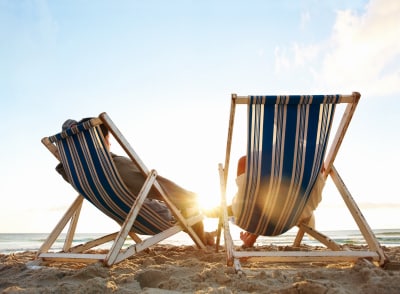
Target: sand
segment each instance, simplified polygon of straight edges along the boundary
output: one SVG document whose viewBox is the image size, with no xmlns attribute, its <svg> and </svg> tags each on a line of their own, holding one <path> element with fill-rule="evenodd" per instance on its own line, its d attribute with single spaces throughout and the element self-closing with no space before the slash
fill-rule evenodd
<svg viewBox="0 0 400 294">
<path fill-rule="evenodd" d="M 400 271 L 398 265 L 400 261 L 400 247 L 385 247 L 384 249 L 391 262 L 387 269 L 377 267 L 366 261 L 361 260 L 355 263 L 318 263 L 284 264 L 280 263 L 268 264 L 252 264 L 244 267 L 244 274 L 238 276 L 232 268 L 225 265 L 225 253 L 222 249 L 218 254 L 212 246 L 202 250 L 189 246 L 155 245 L 149 253 L 142 252 L 131 258 L 109 268 L 102 266 L 99 262 L 87 265 L 76 263 L 61 263 L 44 266 L 27 266 L 27 262 L 34 258 L 35 252 L 27 252 L 4 255 L 0 255 L 0 293 L 289 293 L 400 293 Z"/>
</svg>

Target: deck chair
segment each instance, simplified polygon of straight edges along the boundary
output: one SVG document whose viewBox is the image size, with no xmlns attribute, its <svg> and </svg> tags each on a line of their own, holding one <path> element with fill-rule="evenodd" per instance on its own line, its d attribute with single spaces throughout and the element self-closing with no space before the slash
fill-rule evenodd
<svg viewBox="0 0 400 294">
<path fill-rule="evenodd" d="M 232 95 L 225 164 L 219 164 L 219 171 L 221 187 L 221 213 L 217 238 L 217 249 L 220 241 L 220 235 L 223 227 L 228 266 L 233 265 L 238 272 L 242 269 L 240 261 L 293 262 L 334 261 L 352 261 L 362 258 L 371 259 L 382 266 L 387 259 L 373 233 L 333 164 L 360 97 L 359 93 L 355 92 L 351 95 L 243 96 Z M 304 233 L 308 234 L 326 246 L 328 250 L 316 251 L 288 251 L 268 252 L 236 250 L 229 229 L 226 195 L 226 191 L 236 104 L 246 104 L 248 108 L 247 139 L 247 159 L 244 192 L 238 195 L 243 205 L 235 216 L 235 224 L 244 230 L 258 235 L 273 236 L 282 234 L 294 227 L 299 227 L 292 249 L 299 249 Z M 345 249 L 328 237 L 307 225 L 308 222 L 299 222 L 299 218 L 306 204 L 318 176 L 323 169 L 323 180 L 331 177 L 366 241 L 369 249 L 360 251 L 352 251 Z M 330 131 L 332 126 L 335 111 L 337 103 L 347 103 L 344 113 L 332 142 L 328 153 L 326 153 Z"/>
<path fill-rule="evenodd" d="M 181 213 L 170 200 L 165 192 L 157 181 L 157 172 L 153 170 L 149 171 L 133 149 L 106 113 L 101 113 L 98 117 L 74 126 L 56 135 L 43 138 L 42 142 L 63 165 L 72 186 L 79 194 L 62 218 L 37 252 L 37 261 L 55 261 L 94 262 L 99 261 L 109 266 L 119 262 L 183 230 L 188 233 L 199 248 L 206 248 L 191 226 L 204 218 L 200 214 L 189 218 L 184 218 Z M 72 246 L 82 204 L 85 199 L 120 225 L 120 230 L 115 232 L 76 246 Z M 120 177 L 109 152 L 105 147 L 104 137 L 100 129 L 100 124 L 104 124 L 132 161 L 136 163 L 147 180 L 138 195 L 133 195 L 124 184 Z M 176 221 L 172 223 L 163 219 L 146 204 L 145 199 L 152 186 L 156 189 L 171 211 Z M 64 229 L 69 224 L 65 237 L 62 252 L 53 252 L 49 251 Z M 106 243 L 111 244 L 107 254 L 91 253 L 87 250 Z M 123 250 L 123 246 L 129 235 L 136 242 Z M 143 241 L 139 235 L 148 236 Z"/>
</svg>

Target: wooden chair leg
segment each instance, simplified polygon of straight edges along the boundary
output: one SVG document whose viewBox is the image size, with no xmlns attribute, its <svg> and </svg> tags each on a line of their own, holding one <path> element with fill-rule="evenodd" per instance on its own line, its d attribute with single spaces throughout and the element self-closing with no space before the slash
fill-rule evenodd
<svg viewBox="0 0 400 294">
<path fill-rule="evenodd" d="M 300 225 L 297 234 L 293 243 L 293 247 L 300 247 L 302 239 L 303 239 L 305 233 L 303 229 L 302 229 Z"/>
<path fill-rule="evenodd" d="M 71 218 L 70 226 L 69 227 L 65 240 L 63 248 L 63 251 L 66 252 L 71 248 L 72 243 L 75 233 L 81 210 L 83 202 L 83 200 L 80 205 L 76 208 L 75 212 Z"/>
<path fill-rule="evenodd" d="M 80 195 L 78 195 L 78 196 L 61 219 L 45 241 L 40 248 L 37 253 L 37 257 L 39 257 L 40 253 L 47 252 L 51 247 L 59 236 L 64 228 L 74 215 L 77 210 L 81 207 L 84 198 Z"/>
<path fill-rule="evenodd" d="M 148 194 L 156 179 L 157 174 L 153 169 L 148 176 L 135 202 L 127 216 L 127 217 L 124 223 L 121 227 L 121 229 L 112 246 L 105 260 L 105 263 L 110 266 L 114 263 L 126 239 L 142 206 L 144 201 Z"/>
<path fill-rule="evenodd" d="M 360 230 L 370 249 L 376 251 L 380 257 L 380 263 L 381 265 L 387 261 L 387 258 L 384 253 L 372 230 L 369 226 L 357 204 L 354 200 L 352 196 L 339 175 L 335 167 L 333 165 L 330 174 L 332 179 L 338 189 L 340 193 L 352 216 Z"/>
</svg>

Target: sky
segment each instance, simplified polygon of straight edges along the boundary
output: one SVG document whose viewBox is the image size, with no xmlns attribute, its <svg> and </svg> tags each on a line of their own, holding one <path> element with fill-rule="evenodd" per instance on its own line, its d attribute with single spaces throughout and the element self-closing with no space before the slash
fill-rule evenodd
<svg viewBox="0 0 400 294">
<path fill-rule="evenodd" d="M 106 111 L 147 166 L 184 187 L 195 192 L 209 205 L 217 205 L 220 198 L 218 163 L 224 162 L 231 95 L 304 94 L 349 94 L 357 90 L 362 96 L 335 163 L 336 167 L 373 229 L 399 228 L 400 193 L 398 188 L 400 104 L 400 2 L 396 0 L 348 0 L 218 1 L 122 1 L 90 1 L 0 0 L 0 130 L 2 135 L 0 158 L 0 233 L 50 232 L 77 194 L 54 170 L 57 161 L 41 143 L 41 138 L 57 133 L 65 119 L 95 116 Z M 317 228 L 332 229 L 342 224 L 345 228 L 354 228 L 342 214 L 342 199 L 328 180 L 322 202 L 317 211 Z M 89 205 L 84 205 L 78 232 L 104 232 L 116 226 Z M 231 167 L 245 151 L 244 106 L 238 108 Z M 236 190 L 232 171 L 227 196 L 232 196 Z M 123 154 L 114 141 L 111 147 L 115 153 Z"/>
</svg>

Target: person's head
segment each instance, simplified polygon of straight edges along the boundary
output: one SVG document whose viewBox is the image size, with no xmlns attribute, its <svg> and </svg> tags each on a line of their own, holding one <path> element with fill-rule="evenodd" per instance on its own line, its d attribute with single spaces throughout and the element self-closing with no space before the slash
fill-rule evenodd
<svg viewBox="0 0 400 294">
<path fill-rule="evenodd" d="M 109 131 L 107 127 L 103 124 L 101 124 L 100 127 L 102 133 L 105 140 L 106 146 L 109 151 L 111 146 L 109 138 Z M 82 123 L 89 120 L 95 118 L 93 117 L 86 117 L 88 118 L 83 118 L 77 123 Z"/>
<path fill-rule="evenodd" d="M 63 123 L 62 127 L 62 131 L 64 131 L 69 128 L 70 128 L 78 123 L 76 120 L 72 119 L 68 119 Z"/>
<path fill-rule="evenodd" d="M 103 136 L 106 137 L 109 135 L 109 131 L 107 127 L 103 124 L 100 125 L 100 126 Z M 86 117 L 88 118 L 83 118 L 77 123 L 82 123 L 89 120 L 94 119 L 94 117 Z"/>
<path fill-rule="evenodd" d="M 64 131 L 69 128 L 77 124 L 82 123 L 89 120 L 95 118 L 93 117 L 88 117 L 86 118 L 82 118 L 79 122 L 73 119 L 69 119 L 64 122 L 62 126 L 62 130 Z M 100 128 L 105 139 L 105 140 L 108 150 L 110 149 L 109 131 L 108 129 L 103 123 L 102 125 L 101 123 Z"/>
</svg>

